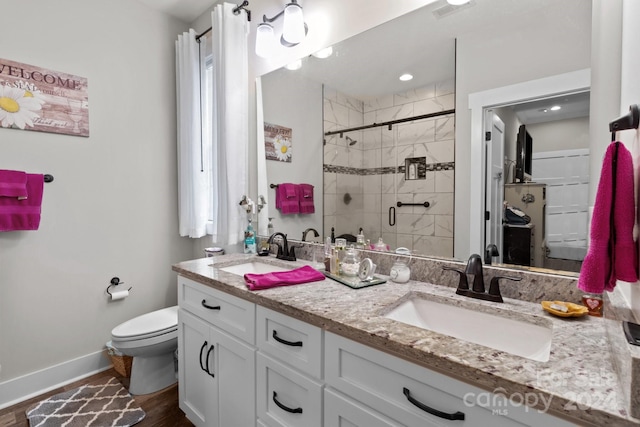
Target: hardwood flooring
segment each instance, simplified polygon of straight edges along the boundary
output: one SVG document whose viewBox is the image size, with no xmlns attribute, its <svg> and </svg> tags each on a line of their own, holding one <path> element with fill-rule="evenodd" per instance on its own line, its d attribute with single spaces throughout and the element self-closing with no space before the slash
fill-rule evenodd
<svg viewBox="0 0 640 427">
<path fill-rule="evenodd" d="M 178 403 L 178 388 L 176 384 L 152 394 L 139 396 L 134 396 L 134 399 L 147 415 L 136 427 L 192 427 L 193 425 L 179 408 Z M 111 369 L 67 385 L 19 403 L 13 406 L 0 410 L 0 427 L 28 427 L 29 423 L 24 412 L 31 406 L 41 400 L 61 392 L 67 391 L 86 383 L 102 377 L 113 376 L 120 380 L 124 385 L 128 387 L 128 379 L 120 376 L 115 370 Z"/>
</svg>

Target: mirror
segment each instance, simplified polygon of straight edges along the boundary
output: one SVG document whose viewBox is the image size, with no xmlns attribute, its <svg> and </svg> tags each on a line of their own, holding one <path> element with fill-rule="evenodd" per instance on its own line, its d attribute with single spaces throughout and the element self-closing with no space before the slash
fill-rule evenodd
<svg viewBox="0 0 640 427">
<path fill-rule="evenodd" d="M 412 142 L 410 151 L 403 151 L 401 125 L 362 129 L 335 134 L 327 133 L 381 122 L 363 106 L 395 107 L 393 98 L 416 96 L 427 87 L 433 88 L 428 99 L 441 112 L 463 99 L 484 81 L 487 88 L 502 86 L 491 82 L 486 69 L 478 70 L 471 85 L 468 75 L 476 71 L 473 67 L 457 68 L 466 76 L 455 76 L 456 38 L 473 39 L 479 31 L 487 42 L 487 53 L 515 39 L 526 49 L 529 39 L 517 39 L 529 34 L 520 30 L 524 27 L 547 33 L 548 28 L 561 28 L 568 45 L 574 44 L 576 37 L 584 38 L 589 43 L 590 19 L 590 3 L 579 1 L 558 2 L 546 1 L 526 3 L 509 0 L 482 0 L 456 10 L 440 0 L 333 46 L 333 56 L 323 60 L 311 56 L 302 60 L 302 67 L 296 71 L 281 69 L 262 76 L 264 115 L 265 122 L 292 130 L 291 162 L 268 161 L 267 181 L 271 184 L 290 182 L 308 183 L 314 186 L 315 213 L 311 215 L 282 215 L 271 202 L 268 210 L 276 230 L 288 232 L 290 238 L 300 238 L 305 229 L 312 227 L 323 236 L 329 235 L 333 225 L 338 233 L 357 234 L 361 226 L 366 237 L 374 244 L 381 235 L 385 243 L 408 247 L 421 255 L 454 256 L 454 246 L 476 248 L 472 243 L 478 230 L 456 230 L 459 222 L 468 223 L 467 215 L 476 218 L 484 234 L 484 211 L 473 201 L 477 196 L 468 186 L 468 175 L 477 167 L 472 159 L 467 159 L 470 130 L 466 108 L 458 109 L 455 117 L 463 116 L 463 122 L 454 124 L 453 118 L 439 117 L 428 119 L 434 135 L 421 153 Z M 506 84 L 557 73 L 567 66 L 551 54 L 550 59 L 531 64 L 519 63 L 506 72 L 503 68 L 491 70 L 496 76 L 505 76 Z M 396 207 L 401 195 L 412 198 L 406 202 L 418 203 L 431 200 L 416 196 L 423 194 L 436 195 L 446 193 L 451 202 L 432 203 L 428 209 L 420 206 Z M 407 225 L 425 228 L 425 237 L 446 239 L 430 246 L 417 247 L 415 230 Z M 399 82 L 398 75 L 410 68 L 415 71 L 412 82 Z M 412 177 L 426 178 L 426 172 L 433 172 L 424 191 Z M 376 173 L 380 180 L 378 194 L 367 193 Z M 362 207 L 362 221 L 348 210 L 350 206 Z M 390 209 L 395 205 L 396 226 L 389 226 Z M 447 138 L 436 142 L 435 131 L 444 129 Z M 458 190 L 473 192 L 469 197 L 459 201 Z M 365 215 L 380 226 L 379 232 L 366 223 Z M 391 238 L 390 227 L 406 229 Z M 404 194 L 398 190 L 402 184 L 414 186 Z M 378 152 L 366 145 L 371 141 L 380 144 Z M 432 208 L 445 206 L 448 210 L 438 213 Z M 365 206 L 377 207 L 378 211 L 365 212 Z M 385 174 L 377 174 L 386 168 L 395 168 Z M 441 168 L 445 163 L 451 163 L 451 170 Z M 361 116 L 348 113 L 362 109 Z M 475 208 L 466 213 L 466 203 Z M 465 239 L 468 244 L 458 245 L 457 241 Z M 398 111 L 388 110 L 393 118 Z M 470 52 L 463 52 L 468 61 Z M 339 118 L 335 110 L 342 110 Z M 436 172 L 444 172 L 436 179 Z M 441 143 L 437 150 L 434 143 Z"/>
<path fill-rule="evenodd" d="M 587 250 L 589 175 L 589 91 L 580 92 L 550 97 L 493 108 L 485 109 L 485 132 L 491 132 L 491 138 L 487 138 L 486 185 L 488 210 L 491 214 L 486 227 L 485 247 L 492 243 L 497 245 L 498 253 L 493 262 L 578 272 Z M 508 211 L 502 212 L 505 208 L 503 202 L 507 204 Z M 527 215 L 520 218 L 518 211 Z"/>
</svg>

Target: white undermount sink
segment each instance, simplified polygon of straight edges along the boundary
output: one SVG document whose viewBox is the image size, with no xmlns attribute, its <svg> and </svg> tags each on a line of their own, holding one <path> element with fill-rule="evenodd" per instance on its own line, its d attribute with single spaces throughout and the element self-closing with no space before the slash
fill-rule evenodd
<svg viewBox="0 0 640 427">
<path fill-rule="evenodd" d="M 549 360 L 552 336 L 552 326 L 544 326 L 520 320 L 516 320 L 492 314 L 445 303 L 433 301 L 419 295 L 414 295 L 391 310 L 384 317 L 421 328 L 530 359 L 536 361 L 545 362 Z"/>
<path fill-rule="evenodd" d="M 261 274 L 274 272 L 287 271 L 291 268 L 286 268 L 265 263 L 261 262 L 253 261 L 249 262 L 220 268 L 220 270 L 234 274 L 243 276 L 243 275 L 248 273 L 257 274 Z"/>
</svg>

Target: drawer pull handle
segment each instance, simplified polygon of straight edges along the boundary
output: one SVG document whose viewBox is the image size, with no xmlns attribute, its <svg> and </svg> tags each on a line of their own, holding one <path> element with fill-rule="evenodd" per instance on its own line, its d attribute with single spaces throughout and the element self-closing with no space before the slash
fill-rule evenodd
<svg viewBox="0 0 640 427">
<path fill-rule="evenodd" d="M 422 410 L 431 414 L 438 417 L 449 420 L 465 420 L 465 414 L 459 411 L 454 413 L 446 413 L 432 408 L 416 400 L 410 396 L 410 390 L 405 387 L 403 389 L 403 393 L 406 397 L 410 403 L 411 403 Z"/>
<path fill-rule="evenodd" d="M 276 405 L 283 410 L 290 413 L 302 413 L 304 409 L 300 408 L 297 408 L 293 409 L 286 406 L 281 403 L 277 400 L 277 394 L 274 390 L 273 393 L 273 400 Z"/>
<path fill-rule="evenodd" d="M 202 358 L 203 352 L 206 346 L 209 344 L 205 340 L 200 350 L 199 359 L 200 366 L 202 370 L 208 373 L 207 369 L 205 367 L 202 362 Z"/>
<path fill-rule="evenodd" d="M 204 299 L 203 298 L 201 305 L 202 303 L 202 306 L 208 309 L 215 310 L 219 310 L 222 308 L 219 306 L 211 306 L 206 304 L 206 300 Z"/>
<path fill-rule="evenodd" d="M 210 376 L 215 378 L 215 375 L 209 369 L 209 360 L 211 352 L 214 350 L 214 345 L 211 345 L 211 346 L 207 352 L 206 359 L 206 371 Z"/>
<path fill-rule="evenodd" d="M 300 341 L 293 342 L 285 340 L 277 336 L 277 331 L 273 329 L 273 333 L 272 335 L 275 340 L 285 345 L 291 346 L 302 347 L 304 342 Z"/>
</svg>

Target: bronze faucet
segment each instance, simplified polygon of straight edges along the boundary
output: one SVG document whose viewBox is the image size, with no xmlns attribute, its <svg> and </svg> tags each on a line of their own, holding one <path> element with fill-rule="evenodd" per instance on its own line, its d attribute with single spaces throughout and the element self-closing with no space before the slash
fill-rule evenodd
<svg viewBox="0 0 640 427">
<path fill-rule="evenodd" d="M 505 279 L 519 282 L 522 278 L 503 276 L 496 276 L 491 279 L 488 294 L 486 291 L 483 274 L 481 255 L 476 254 L 472 254 L 468 260 L 466 268 L 464 271 L 451 267 L 441 267 L 445 270 L 455 271 L 460 275 L 460 279 L 456 294 L 483 300 L 497 302 L 503 302 L 499 287 L 499 279 Z M 473 275 L 473 288 L 469 290 L 468 275 Z"/>
<path fill-rule="evenodd" d="M 314 237 L 319 237 L 319 235 L 318 231 L 313 228 L 308 228 L 302 232 L 302 240 L 303 242 L 306 241 L 306 237 L 309 232 L 312 231 Z"/>
<path fill-rule="evenodd" d="M 268 242 L 270 244 L 276 244 L 278 248 L 276 258 L 289 261 L 296 261 L 294 246 L 290 250 L 288 246 L 287 236 L 281 232 L 275 232 L 269 237 Z M 278 236 L 282 238 L 282 245 L 281 245 L 273 240 Z"/>
</svg>

